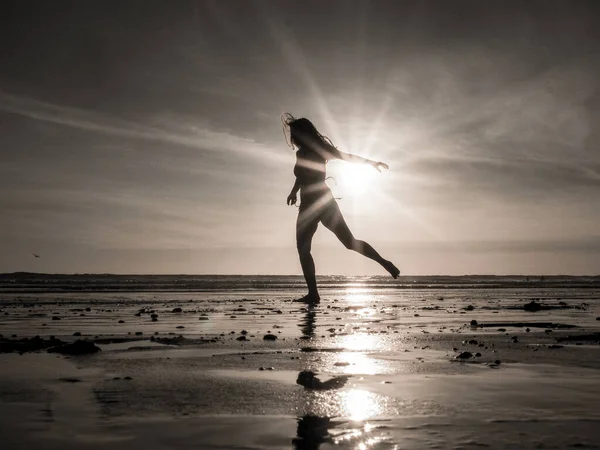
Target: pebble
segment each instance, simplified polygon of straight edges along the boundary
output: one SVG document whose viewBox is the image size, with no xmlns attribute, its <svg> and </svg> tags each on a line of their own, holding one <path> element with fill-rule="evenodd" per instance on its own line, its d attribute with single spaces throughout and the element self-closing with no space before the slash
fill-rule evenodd
<svg viewBox="0 0 600 450">
<path fill-rule="evenodd" d="M 178 307 L 174 308 L 172 310 L 173 313 L 182 313 L 182 308 Z"/>
<path fill-rule="evenodd" d="M 125 321 L 123 320 L 119 320 L 118 323 L 125 323 Z"/>
</svg>

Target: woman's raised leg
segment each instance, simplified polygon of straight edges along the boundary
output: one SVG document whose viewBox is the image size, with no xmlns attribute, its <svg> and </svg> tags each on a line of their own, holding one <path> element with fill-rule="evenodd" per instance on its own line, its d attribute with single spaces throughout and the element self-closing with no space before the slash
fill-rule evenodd
<svg viewBox="0 0 600 450">
<path fill-rule="evenodd" d="M 322 215 L 321 220 L 324 226 L 333 232 L 346 248 L 353 250 L 379 263 L 385 269 L 389 272 L 392 277 L 397 278 L 400 273 L 399 269 L 390 261 L 383 258 L 371 245 L 364 241 L 356 239 L 347 225 L 337 203 L 334 201 L 328 206 L 328 210 Z"/>
</svg>

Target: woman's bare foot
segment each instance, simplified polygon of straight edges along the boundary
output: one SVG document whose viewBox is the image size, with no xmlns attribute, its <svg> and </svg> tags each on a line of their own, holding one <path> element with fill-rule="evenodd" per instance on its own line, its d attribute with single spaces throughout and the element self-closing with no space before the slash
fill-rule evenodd
<svg viewBox="0 0 600 450">
<path fill-rule="evenodd" d="M 386 261 L 383 265 L 384 268 L 389 272 L 392 277 L 396 279 L 400 274 L 400 270 L 390 261 Z"/>
<path fill-rule="evenodd" d="M 310 304 L 314 304 L 319 303 L 320 299 L 320 298 L 319 294 L 314 294 L 310 293 L 305 296 L 301 298 L 293 300 L 293 302 L 298 302 Z"/>
</svg>

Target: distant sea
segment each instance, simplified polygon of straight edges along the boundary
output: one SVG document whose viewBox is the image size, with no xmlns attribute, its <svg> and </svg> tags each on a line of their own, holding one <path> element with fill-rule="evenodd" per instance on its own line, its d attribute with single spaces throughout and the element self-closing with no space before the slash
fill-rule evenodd
<svg viewBox="0 0 600 450">
<path fill-rule="evenodd" d="M 292 290 L 301 289 L 305 286 L 303 276 L 259 275 L 126 275 L 104 274 L 45 274 L 19 272 L 0 275 L 0 293 L 107 292 L 151 291 L 176 292 L 208 292 L 213 291 Z M 517 275 L 507 276 L 469 275 L 467 276 L 402 276 L 395 280 L 390 277 L 376 276 L 319 276 L 318 281 L 321 289 L 336 289 L 354 287 L 362 287 L 370 290 L 411 289 L 506 289 L 515 288 L 566 289 L 571 288 L 588 289 L 600 289 L 600 276 L 535 276 Z"/>
</svg>

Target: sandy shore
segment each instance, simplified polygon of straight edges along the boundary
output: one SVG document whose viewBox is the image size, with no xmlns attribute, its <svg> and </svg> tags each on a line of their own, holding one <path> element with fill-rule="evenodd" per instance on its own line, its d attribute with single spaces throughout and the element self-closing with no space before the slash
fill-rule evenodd
<svg viewBox="0 0 600 450">
<path fill-rule="evenodd" d="M 599 293 L 591 290 L 556 292 L 475 291 L 445 292 L 428 291 L 376 294 L 357 291 L 326 296 L 315 308 L 291 302 L 293 295 L 255 292 L 207 294 L 131 293 L 127 294 L 3 295 L 0 305 L 0 329 L 4 349 L 26 337 L 54 338 L 66 342 L 84 339 L 95 343 L 102 351 L 91 355 L 67 356 L 43 351 L 0 354 L 0 439 L 6 449 L 151 448 L 279 449 L 507 448 L 600 448 L 600 348 Z M 301 370 L 314 371 L 321 381 L 349 375 L 346 384 L 330 390 L 308 389 L 295 383 Z M 534 296 L 543 309 L 532 313 L 523 308 Z M 268 333 L 277 339 L 263 340 Z"/>
</svg>

